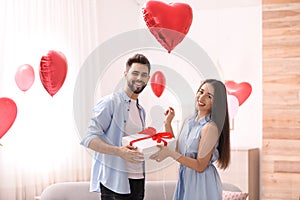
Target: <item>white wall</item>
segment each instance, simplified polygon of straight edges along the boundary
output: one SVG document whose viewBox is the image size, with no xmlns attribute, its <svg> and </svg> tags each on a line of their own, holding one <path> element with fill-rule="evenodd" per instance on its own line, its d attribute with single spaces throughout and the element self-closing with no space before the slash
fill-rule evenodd
<svg viewBox="0 0 300 200">
<path fill-rule="evenodd" d="M 56 137 L 60 137 L 61 133 L 70 133 L 71 136 L 78 137 L 73 119 L 73 92 L 77 76 L 81 67 L 92 52 L 103 43 L 110 40 L 115 36 L 137 29 L 147 29 L 141 13 L 145 0 L 123 0 L 105 1 L 95 0 L 87 1 L 59 0 L 43 3 L 37 0 L 16 1 L 0 1 L 1 16 L 0 21 L 1 28 L 0 35 L 0 79 L 0 97 L 8 97 L 14 99 L 18 106 L 18 114 L 17 119 L 7 134 L 1 139 L 1 143 L 5 145 L 16 144 L 27 147 L 34 146 L 31 138 L 42 138 L 41 133 L 57 133 Z M 185 39 L 178 47 L 183 47 L 188 39 L 198 44 L 213 62 L 223 80 L 234 80 L 238 82 L 248 81 L 253 87 L 252 95 L 239 109 L 234 122 L 235 127 L 231 134 L 233 148 L 261 147 L 262 125 L 261 109 L 262 105 L 261 56 L 261 12 L 260 1 L 231 1 L 227 3 L 223 1 L 210 1 L 209 5 L 202 1 L 185 1 L 192 7 L 194 17 L 190 30 Z M 105 76 L 97 77 L 99 84 L 103 83 L 108 86 L 95 92 L 93 101 L 105 93 L 109 93 L 114 88 L 114 84 L 120 83 L 123 64 L 127 56 L 139 51 L 147 54 L 152 62 L 157 66 L 162 66 L 166 74 L 178 73 L 180 78 L 185 78 L 185 82 L 194 93 L 197 88 L 200 80 L 203 76 L 197 67 L 193 66 L 179 54 L 168 53 L 162 49 L 145 49 L 141 48 L 125 52 L 116 57 L 105 69 L 112 70 L 107 81 Z M 39 81 L 38 69 L 41 56 L 51 49 L 62 51 L 68 59 L 68 73 L 65 83 L 58 93 L 52 98 L 47 94 Z M 148 124 L 156 126 L 160 130 L 160 124 L 154 121 L 154 117 L 159 121 L 163 118 L 161 109 L 170 105 L 174 106 L 178 114 L 174 123 L 176 130 L 182 122 L 184 109 L 191 109 L 194 105 L 183 105 L 174 88 L 169 88 L 167 81 L 166 90 L 160 98 L 156 98 L 151 92 L 151 87 L 147 88 L 141 99 L 148 111 Z M 14 81 L 14 75 L 18 66 L 27 63 L 31 64 L 35 69 L 36 77 L 35 82 L 30 90 L 25 93 L 19 90 Z M 112 43 L 111 51 L 125 44 L 121 43 Z M 84 118 L 90 115 L 90 109 L 85 109 Z M 187 102 L 193 102 L 193 96 L 186 96 Z M 157 112 L 151 117 L 151 109 Z M 27 152 L 35 151 L 33 147 Z M 17 134 L 19 142 L 15 141 Z M 159 69 L 154 67 L 152 72 Z M 53 142 L 58 138 L 52 138 Z M 64 144 L 60 143 L 62 149 Z"/>
</svg>

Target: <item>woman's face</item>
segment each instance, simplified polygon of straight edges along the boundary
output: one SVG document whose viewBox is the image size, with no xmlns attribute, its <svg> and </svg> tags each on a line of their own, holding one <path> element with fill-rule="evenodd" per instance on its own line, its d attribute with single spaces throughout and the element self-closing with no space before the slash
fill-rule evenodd
<svg viewBox="0 0 300 200">
<path fill-rule="evenodd" d="M 196 108 L 197 110 L 202 112 L 205 114 L 207 114 L 211 112 L 212 104 L 213 106 L 214 93 L 214 89 L 212 85 L 208 83 L 204 83 L 199 89 L 196 94 Z"/>
</svg>

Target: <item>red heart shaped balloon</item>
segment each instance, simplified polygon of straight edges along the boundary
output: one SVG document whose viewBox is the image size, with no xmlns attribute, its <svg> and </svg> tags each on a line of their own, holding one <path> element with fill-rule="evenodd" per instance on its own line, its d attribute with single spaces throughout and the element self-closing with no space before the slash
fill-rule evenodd
<svg viewBox="0 0 300 200">
<path fill-rule="evenodd" d="M 146 3 L 144 9 L 143 7 L 143 12 L 144 20 L 146 24 L 150 31 L 162 46 L 167 49 L 169 53 L 182 41 L 188 32 L 191 24 L 193 16 L 191 7 L 187 4 L 183 3 L 173 3 L 167 4 L 163 2 L 151 0 Z"/>
<path fill-rule="evenodd" d="M 10 128 L 14 122 L 17 114 L 17 107 L 14 101 L 8 98 L 0 98 L 0 139 L 3 137 Z"/>
<path fill-rule="evenodd" d="M 46 56 L 42 56 L 40 63 L 40 68 L 39 73 L 41 81 L 43 85 L 46 90 L 51 96 L 55 95 L 62 86 L 65 80 L 67 72 L 67 62 L 65 57 L 63 53 L 51 50 L 50 50 Z"/>
<path fill-rule="evenodd" d="M 151 80 L 151 86 L 152 90 L 157 97 L 160 97 L 162 94 L 165 88 L 165 85 L 166 81 L 165 77 L 161 71 L 157 71 L 152 75 Z"/>
<path fill-rule="evenodd" d="M 246 82 L 237 83 L 233 81 L 226 81 L 225 84 L 227 91 L 228 94 L 233 95 L 237 98 L 239 102 L 239 106 L 243 104 L 250 95 L 252 91 L 252 88 L 250 84 Z"/>
</svg>

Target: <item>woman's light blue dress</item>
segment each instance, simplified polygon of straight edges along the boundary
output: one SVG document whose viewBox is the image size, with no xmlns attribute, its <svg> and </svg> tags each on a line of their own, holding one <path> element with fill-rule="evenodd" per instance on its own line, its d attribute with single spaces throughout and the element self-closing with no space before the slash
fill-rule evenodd
<svg viewBox="0 0 300 200">
<path fill-rule="evenodd" d="M 198 172 L 190 168 L 180 165 L 179 170 L 179 175 L 177 184 L 173 199 L 176 200 L 222 200 L 222 185 L 221 180 L 217 171 L 213 163 L 215 161 L 218 159 L 219 155 L 216 144 L 213 155 L 208 166 L 203 173 Z M 195 121 L 196 114 L 194 115 L 184 125 L 180 135 L 178 141 L 179 152 L 183 155 L 194 158 L 198 157 L 197 156 L 198 148 L 203 127 L 208 123 L 213 122 L 208 120 L 204 117 L 199 120 L 200 121 Z"/>
</svg>

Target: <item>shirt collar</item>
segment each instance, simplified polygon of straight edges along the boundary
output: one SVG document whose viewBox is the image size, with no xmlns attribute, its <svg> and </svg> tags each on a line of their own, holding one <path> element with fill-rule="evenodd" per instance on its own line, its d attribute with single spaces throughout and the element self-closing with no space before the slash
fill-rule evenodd
<svg viewBox="0 0 300 200">
<path fill-rule="evenodd" d="M 210 118 L 210 114 L 208 114 L 204 116 L 197 121 L 195 121 L 195 119 L 197 115 L 197 113 L 195 113 L 193 120 L 194 122 L 200 124 L 200 125 L 204 125 L 205 124 L 211 120 Z"/>
<path fill-rule="evenodd" d="M 121 95 L 125 102 L 129 103 L 131 100 L 129 96 L 128 98 L 128 96 L 124 90 L 120 91 Z M 136 102 L 137 100 L 137 104 L 139 107 L 139 101 L 137 98 Z"/>
</svg>

